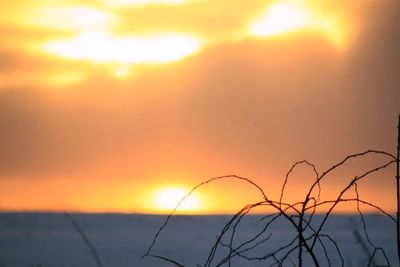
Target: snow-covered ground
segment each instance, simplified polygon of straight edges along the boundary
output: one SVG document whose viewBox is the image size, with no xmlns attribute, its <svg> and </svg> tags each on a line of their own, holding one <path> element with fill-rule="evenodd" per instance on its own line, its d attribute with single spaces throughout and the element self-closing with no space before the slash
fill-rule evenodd
<svg viewBox="0 0 400 267">
<path fill-rule="evenodd" d="M 87 246 L 70 221 L 63 214 L 33 213 L 0 213 L 0 267 L 30 267 L 34 266 L 51 267 L 93 267 L 97 266 Z M 165 262 L 147 257 L 142 257 L 158 229 L 165 220 L 165 216 L 125 214 L 71 214 L 80 226 L 98 252 L 104 267 L 161 266 L 173 266 Z M 188 266 L 195 266 L 204 263 L 213 244 L 225 224 L 232 216 L 174 216 L 160 236 L 153 253 L 171 258 Z M 354 216 L 335 215 L 330 218 L 323 232 L 337 241 L 345 260 L 345 266 L 367 266 L 367 260 L 366 252 L 357 240 L 355 230 L 362 235 L 364 231 L 359 220 Z M 397 265 L 395 224 L 386 217 L 374 215 L 368 215 L 366 219 L 370 241 L 383 248 L 393 267 Z M 273 223 L 270 229 L 266 231 L 264 237 L 270 235 L 270 239 L 248 253 L 248 256 L 261 256 L 290 241 L 294 234 L 287 222 L 281 219 Z M 238 244 L 242 241 L 253 236 L 265 226 L 265 221 L 261 221 L 261 216 L 252 215 L 247 217 L 238 226 L 233 244 Z M 232 266 L 265 266 L 265 262 L 259 261 L 241 261 L 239 257 L 235 257 Z M 340 261 L 334 246 L 327 241 L 327 252 L 331 257 L 333 266 L 340 266 Z M 377 255 L 376 264 L 384 264 L 383 256 Z M 227 251 L 222 248 L 217 251 L 216 259 L 220 259 L 220 254 Z M 323 260 L 323 249 L 319 247 L 317 254 Z M 368 250 L 373 251 L 373 247 L 369 245 L 363 236 Z M 314 219 L 319 222 L 322 218 L 318 216 Z M 321 261 L 323 266 L 328 266 L 326 262 Z M 297 251 L 291 257 L 296 259 Z M 288 260 L 284 266 L 291 266 Z M 305 257 L 306 263 L 310 259 Z M 231 239 L 225 239 L 226 243 Z"/>
</svg>

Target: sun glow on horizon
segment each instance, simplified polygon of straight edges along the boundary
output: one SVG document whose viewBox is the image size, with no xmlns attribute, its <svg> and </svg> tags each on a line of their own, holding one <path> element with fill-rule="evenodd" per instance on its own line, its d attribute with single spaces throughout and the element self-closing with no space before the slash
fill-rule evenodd
<svg viewBox="0 0 400 267">
<path fill-rule="evenodd" d="M 191 191 L 181 187 L 177 187 L 165 187 L 159 189 L 153 193 L 152 204 L 152 209 L 158 212 L 170 212 L 176 208 L 176 212 L 181 212 L 190 213 L 198 211 L 202 208 L 202 204 L 200 199 L 198 195 L 194 192 L 189 195 L 187 194 Z M 180 203 L 178 207 L 176 206 Z"/>
</svg>

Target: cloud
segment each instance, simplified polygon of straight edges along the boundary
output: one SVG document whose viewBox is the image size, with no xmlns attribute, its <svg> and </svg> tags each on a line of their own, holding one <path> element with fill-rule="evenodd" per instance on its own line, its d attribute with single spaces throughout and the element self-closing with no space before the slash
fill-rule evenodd
<svg viewBox="0 0 400 267">
<path fill-rule="evenodd" d="M 182 61 L 145 70 L 139 75 L 119 82 L 106 74 L 107 68 L 69 61 L 14 52 L 3 53 L 2 70 L 18 73 L 27 83 L 16 86 L 1 86 L 0 95 L 0 175 L 3 179 L 16 176 L 50 177 L 69 173 L 76 176 L 102 174 L 111 177 L 125 174 L 136 178 L 147 172 L 155 173 L 157 169 L 165 169 L 171 172 L 182 169 L 207 173 L 234 170 L 264 173 L 273 172 L 280 166 L 284 169 L 294 160 L 309 158 L 325 165 L 345 154 L 369 147 L 391 149 L 395 140 L 393 128 L 399 105 L 399 80 L 396 74 L 399 67 L 399 40 L 396 27 L 398 19 L 390 5 L 374 4 L 366 16 L 377 18 L 365 23 L 353 47 L 344 53 L 336 53 L 319 34 L 270 40 L 249 39 L 234 43 L 218 44 Z M 30 74 L 45 73 L 55 68 L 57 72 L 77 69 L 90 74 L 87 78 L 62 90 L 49 90 L 48 85 L 28 80 Z"/>
<path fill-rule="evenodd" d="M 178 5 L 188 3 L 189 3 L 193 0 L 118 0 L 114 1 L 106 0 L 101 0 L 102 3 L 108 6 L 117 7 L 137 6 L 150 5 Z"/>
<path fill-rule="evenodd" d="M 123 64 L 154 63 L 171 62 L 179 60 L 198 51 L 201 46 L 201 42 L 195 38 L 181 34 L 173 34 L 154 36 L 143 38 L 134 37 L 130 36 L 121 38 L 111 36 L 105 33 L 96 33 L 82 34 L 71 40 L 58 40 L 50 41 L 41 47 L 44 53 L 53 54 L 60 57 L 75 60 L 87 60 L 97 63 L 118 63 Z"/>
<path fill-rule="evenodd" d="M 115 83 L 112 78 L 100 77 L 90 80 L 66 91 L 31 90 L 21 89 L 3 90 L 0 97 L 1 101 L 2 149 L 0 153 L 0 176 L 25 175 L 49 176 L 65 173 L 97 173 L 99 169 L 116 173 L 143 172 L 160 167 L 187 168 L 179 163 L 188 160 L 190 168 L 206 165 L 198 155 L 217 160 L 228 158 L 229 167 L 241 169 L 251 166 L 261 170 L 273 162 L 286 166 L 290 161 L 305 157 L 325 163 L 345 153 L 374 145 L 388 149 L 392 146 L 390 126 L 398 108 L 396 87 L 398 78 L 382 73 L 380 79 L 387 80 L 385 88 L 381 88 L 370 71 L 361 75 L 359 69 L 370 51 L 365 51 L 361 61 L 352 63 L 351 69 L 346 69 L 348 58 L 340 56 L 325 46 L 323 40 L 303 41 L 271 44 L 264 41 L 251 41 L 212 48 L 188 60 L 121 83 Z M 330 155 L 326 155 L 326 144 L 342 144 L 330 150 Z M 366 130 L 363 125 L 374 125 L 373 129 Z M 369 96 L 360 97 L 361 92 L 369 92 Z"/>
</svg>

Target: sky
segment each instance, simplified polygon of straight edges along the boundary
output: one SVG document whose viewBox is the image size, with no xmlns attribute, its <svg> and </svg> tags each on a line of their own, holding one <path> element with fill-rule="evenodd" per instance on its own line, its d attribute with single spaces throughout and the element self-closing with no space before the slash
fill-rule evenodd
<svg viewBox="0 0 400 267">
<path fill-rule="evenodd" d="M 305 159 L 313 162 L 320 173 L 350 154 L 372 149 L 383 150 L 395 155 L 397 118 L 400 109 L 400 2 L 395 0 L 316 1 L 308 0 L 112 0 L 0 1 L 0 210 L 164 213 L 169 211 L 180 197 L 197 184 L 212 177 L 229 174 L 248 177 L 261 186 L 270 198 L 278 199 L 286 173 L 294 162 Z M 230 213 L 261 198 L 257 190 L 242 181 L 226 179 L 202 186 L 181 206 L 184 213 Z M 395 209 L 395 167 L 392 163 L 390 167 L 360 182 L 359 189 L 361 197 L 390 211 Z M 322 185 L 322 195 L 328 199 L 335 197 L 354 176 L 388 161 L 388 157 L 371 155 L 351 162 L 327 178 Z M 311 170 L 301 165 L 289 179 L 284 201 L 294 202 L 304 197 L 305 190 L 315 179 Z M 340 206 L 339 211 L 350 211 L 349 206 Z"/>
</svg>

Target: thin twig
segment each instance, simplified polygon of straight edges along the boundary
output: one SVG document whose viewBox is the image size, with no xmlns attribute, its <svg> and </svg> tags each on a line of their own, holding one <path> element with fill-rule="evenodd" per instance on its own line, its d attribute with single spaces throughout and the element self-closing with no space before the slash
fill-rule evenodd
<svg viewBox="0 0 400 267">
<path fill-rule="evenodd" d="M 374 150 L 368 150 L 360 153 L 350 155 L 331 167 L 320 175 L 313 164 L 305 160 L 294 163 L 286 175 L 281 190 L 279 201 L 268 198 L 262 188 L 248 178 L 235 175 L 226 175 L 212 178 L 195 186 L 187 195 L 183 197 L 168 216 L 154 237 L 144 256 L 151 256 L 168 262 L 178 266 L 185 266 L 165 256 L 156 255 L 151 252 L 160 234 L 184 199 L 190 195 L 201 186 L 222 179 L 233 179 L 242 180 L 248 183 L 259 191 L 262 198 L 259 202 L 247 205 L 234 214 L 223 227 L 208 255 L 204 264 L 197 266 L 211 267 L 216 260 L 216 253 L 219 248 L 227 248 L 227 254 L 217 261 L 215 266 L 221 266 L 225 264 L 231 265 L 234 258 L 239 257 L 245 260 L 269 261 L 271 266 L 282 266 L 287 261 L 294 265 L 291 258 L 295 251 L 298 251 L 297 260 L 298 266 L 302 266 L 304 252 L 310 256 L 314 265 L 319 267 L 320 263 L 315 251 L 316 242 L 322 247 L 327 265 L 332 266 L 331 258 L 327 251 L 326 242 L 333 244 L 339 257 L 342 266 L 344 266 L 344 259 L 337 243 L 332 237 L 321 232 L 324 226 L 333 211 L 339 203 L 355 202 L 363 225 L 364 233 L 370 245 L 375 249 L 369 260 L 370 264 L 374 264 L 373 259 L 377 253 L 381 253 L 389 265 L 389 261 L 383 249 L 372 244 L 369 238 L 364 218 L 360 208 L 360 204 L 374 208 L 397 224 L 396 219 L 382 208 L 360 198 L 357 187 L 357 183 L 372 174 L 386 168 L 398 160 L 392 155 L 384 151 Z M 369 155 L 370 154 L 384 155 L 390 157 L 391 161 L 371 169 L 351 179 L 349 183 L 339 194 L 335 200 L 320 201 L 321 188 L 320 182 L 332 172 L 352 159 Z M 313 169 L 316 179 L 310 187 L 303 202 L 289 203 L 282 202 L 286 185 L 290 176 L 294 171 L 302 163 Z M 249 256 L 248 252 L 270 240 L 271 234 L 267 234 L 273 222 L 280 218 L 286 219 L 294 229 L 296 234 L 290 242 L 279 248 L 261 256 Z M 273 209 L 275 213 L 260 218 L 265 224 L 261 230 L 253 236 L 237 245 L 234 241 L 240 222 L 255 207 L 268 207 Z M 313 219 L 318 207 L 329 206 L 321 221 L 314 227 Z M 356 198 L 343 198 L 344 194 L 353 186 L 356 194 Z M 311 195 L 317 186 L 318 194 L 317 198 Z M 228 239 L 227 243 L 222 240 Z"/>
<path fill-rule="evenodd" d="M 103 267 L 103 265 L 101 261 L 98 253 L 94 246 L 88 237 L 85 232 L 78 223 L 73 217 L 72 215 L 66 212 L 65 211 L 64 215 L 71 223 L 74 228 L 89 249 L 92 256 L 95 261 L 97 266 L 99 267 Z"/>
</svg>

